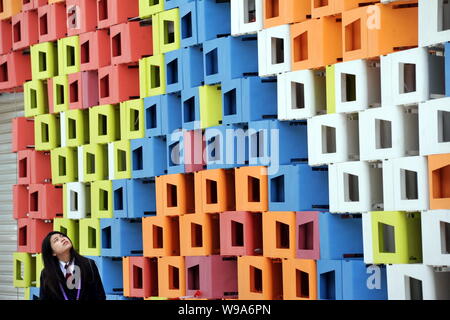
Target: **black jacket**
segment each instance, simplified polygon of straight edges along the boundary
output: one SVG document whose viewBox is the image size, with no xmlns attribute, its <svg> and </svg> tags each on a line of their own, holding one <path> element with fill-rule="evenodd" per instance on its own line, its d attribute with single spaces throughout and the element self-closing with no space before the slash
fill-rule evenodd
<svg viewBox="0 0 450 320">
<path fill-rule="evenodd" d="M 87 301 L 90 300 L 105 300 L 106 298 L 101 278 L 97 267 L 95 263 L 92 259 L 86 258 L 88 262 L 83 262 L 83 268 L 87 274 L 81 274 L 81 287 L 79 300 Z M 49 287 L 50 284 L 46 280 L 45 274 L 43 269 L 40 278 L 40 300 L 65 300 L 64 296 L 60 288 L 57 289 L 58 294 L 55 294 Z M 77 289 L 69 290 L 66 285 L 66 281 L 61 270 L 56 276 L 57 276 L 69 300 L 76 300 L 77 294 Z M 80 266 L 80 261 L 75 260 L 76 265 Z"/>
</svg>

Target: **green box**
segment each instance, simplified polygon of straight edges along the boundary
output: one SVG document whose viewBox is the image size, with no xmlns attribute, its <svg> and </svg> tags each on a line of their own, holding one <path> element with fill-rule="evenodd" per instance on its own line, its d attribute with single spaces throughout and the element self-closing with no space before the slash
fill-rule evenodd
<svg viewBox="0 0 450 320">
<path fill-rule="evenodd" d="M 66 146 L 71 147 L 77 147 L 82 145 L 89 144 L 89 110 L 85 109 L 78 109 L 65 112 L 65 120 L 66 135 Z"/>
<path fill-rule="evenodd" d="M 63 38 L 58 40 L 58 61 L 59 75 L 66 75 L 75 73 L 80 72 L 80 53 L 79 36 L 70 36 L 72 37 Z"/>
<path fill-rule="evenodd" d="M 140 86 L 141 98 L 153 96 L 162 95 L 166 93 L 166 81 L 165 66 L 164 55 L 160 54 L 145 58 L 140 60 L 139 69 L 140 67 Z"/>
<path fill-rule="evenodd" d="M 33 80 L 25 83 L 24 86 L 24 109 L 25 117 L 32 117 L 43 114 L 48 113 L 48 94 L 47 87 L 44 81 L 40 80 Z"/>
<path fill-rule="evenodd" d="M 97 106 L 89 109 L 89 128 L 90 144 L 104 144 L 120 140 L 120 116 L 119 105 L 104 105 L 100 106 Z"/>
<path fill-rule="evenodd" d="M 101 256 L 101 234 L 100 219 L 80 219 L 79 225 L 80 227 L 79 233 L 80 237 L 79 239 L 80 249 L 80 254 L 86 256 Z"/>
<path fill-rule="evenodd" d="M 91 184 L 91 204 L 92 218 L 98 218 L 96 219 L 105 218 L 114 218 L 113 203 L 113 198 L 112 181 L 108 180 L 102 181 L 96 181 Z"/>
<path fill-rule="evenodd" d="M 165 53 L 176 50 L 180 49 L 181 38 L 180 33 L 180 19 L 179 8 L 175 8 L 170 10 L 169 10 L 158 13 L 158 23 L 157 25 L 159 37 L 159 45 L 160 53 Z"/>
<path fill-rule="evenodd" d="M 23 288 L 30 287 L 34 285 L 36 280 L 36 258 L 29 253 L 21 252 L 13 252 L 13 286 L 16 288 Z"/>
<path fill-rule="evenodd" d="M 335 65 L 331 65 L 326 67 L 326 94 L 327 110 L 327 114 L 332 114 L 336 113 L 336 97 L 335 82 L 336 84 L 335 77 Z"/>
<path fill-rule="evenodd" d="M 55 186 L 56 185 L 72 182 L 76 182 L 78 179 L 78 163 L 77 148 L 65 147 L 51 150 L 51 160 L 52 182 Z"/>
<path fill-rule="evenodd" d="M 162 0 L 139 0 L 139 14 L 140 18 L 144 18 L 143 19 L 151 17 L 151 15 L 164 11 L 164 1 Z"/>
<path fill-rule="evenodd" d="M 383 211 L 371 212 L 373 254 L 374 264 L 397 264 L 422 263 L 421 219 L 420 211 L 411 213 L 397 211 L 393 212 Z"/>
<path fill-rule="evenodd" d="M 222 117 L 222 98 L 221 89 L 220 85 L 215 85 L 209 86 L 205 86 L 199 87 L 200 105 L 200 124 L 202 129 L 205 128 L 221 125 Z"/>
<path fill-rule="evenodd" d="M 116 180 L 125 179 L 132 179 L 131 168 L 131 161 L 130 140 L 122 140 L 124 141 L 119 141 L 112 143 L 113 161 L 113 168 L 112 175 L 113 173 L 112 179 Z"/>
<path fill-rule="evenodd" d="M 52 82 L 53 100 L 53 104 L 54 112 L 57 113 L 69 110 L 68 84 L 68 77 L 65 75 L 61 76 L 53 77 Z"/>
<path fill-rule="evenodd" d="M 157 55 L 161 54 L 160 41 L 160 34 L 159 30 L 160 14 L 158 13 L 151 16 L 152 22 L 152 28 L 153 54 L 154 56 Z"/>
<path fill-rule="evenodd" d="M 32 80 L 43 80 L 47 79 L 52 78 L 58 75 L 58 67 L 57 50 L 57 46 L 55 42 L 44 42 L 46 43 L 41 43 L 31 46 L 31 53 L 32 75 Z"/>
<path fill-rule="evenodd" d="M 53 222 L 54 226 L 54 231 L 58 231 L 64 234 L 65 234 L 71 239 L 73 247 L 77 250 L 79 250 L 79 221 L 65 218 L 55 218 Z"/>
<path fill-rule="evenodd" d="M 42 257 L 42 253 L 38 253 L 40 254 L 36 254 L 35 258 L 36 260 L 36 273 L 35 275 L 36 279 L 36 283 L 35 287 L 40 287 L 40 279 L 41 273 L 44 268 L 43 258 Z"/>
<path fill-rule="evenodd" d="M 101 181 L 102 180 L 108 179 L 108 156 L 107 145 L 97 144 L 91 144 L 80 147 L 82 148 L 82 162 L 83 174 L 82 181 L 85 182 Z"/>
<path fill-rule="evenodd" d="M 144 103 L 143 99 L 135 99 L 137 100 L 132 100 L 121 103 L 120 107 L 121 129 L 121 140 L 130 140 L 144 138 L 145 136 L 145 130 L 144 107 Z"/>
<path fill-rule="evenodd" d="M 61 138 L 60 135 L 60 120 L 59 115 L 53 114 L 44 114 L 35 117 L 34 131 L 35 133 L 35 149 L 38 151 L 45 151 L 52 150 L 56 148 L 60 147 Z"/>
</svg>

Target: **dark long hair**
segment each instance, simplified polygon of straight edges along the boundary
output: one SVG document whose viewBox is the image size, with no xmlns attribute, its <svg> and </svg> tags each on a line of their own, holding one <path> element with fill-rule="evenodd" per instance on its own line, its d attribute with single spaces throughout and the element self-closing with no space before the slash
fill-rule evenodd
<svg viewBox="0 0 450 320">
<path fill-rule="evenodd" d="M 58 234 L 67 238 L 71 241 L 72 247 L 70 250 L 71 259 L 75 259 L 77 266 L 80 267 L 81 275 L 82 286 L 85 287 L 88 281 L 92 281 L 91 277 L 87 277 L 86 275 L 90 274 L 86 268 L 89 261 L 88 259 L 80 255 L 73 247 L 73 243 L 69 237 L 65 234 L 57 231 L 53 231 L 48 234 L 44 239 L 42 243 L 42 257 L 44 265 L 43 274 L 43 279 L 44 283 L 41 283 L 41 287 L 43 285 L 47 287 L 55 296 L 60 296 L 61 292 L 59 286 L 62 285 L 65 287 L 65 283 L 60 283 L 63 279 L 58 258 L 53 255 L 53 251 L 50 240 L 53 235 Z"/>
</svg>

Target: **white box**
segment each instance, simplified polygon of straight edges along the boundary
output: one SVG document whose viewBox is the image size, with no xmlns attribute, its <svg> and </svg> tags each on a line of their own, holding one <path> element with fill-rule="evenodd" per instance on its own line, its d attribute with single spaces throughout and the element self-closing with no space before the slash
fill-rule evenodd
<svg viewBox="0 0 450 320">
<path fill-rule="evenodd" d="M 443 0 L 419 0 L 419 46 L 423 47 L 446 42 L 450 39 L 450 3 L 447 3 Z"/>
<path fill-rule="evenodd" d="M 450 210 L 434 210 L 430 211 L 425 211 L 421 213 L 422 231 L 422 240 L 423 262 L 424 264 L 434 266 L 450 266 Z"/>
<path fill-rule="evenodd" d="M 329 165 L 329 186 L 330 212 L 337 213 L 360 213 L 372 211 L 379 211 L 383 209 L 383 195 L 382 172 L 382 162 L 376 162 L 372 163 L 361 161 L 356 161 L 352 162 L 348 162 Z"/>
<path fill-rule="evenodd" d="M 450 299 L 450 272 L 435 272 L 432 267 L 421 264 L 399 264 L 395 265 L 387 265 L 388 299 L 391 300 L 446 300 Z"/>
<path fill-rule="evenodd" d="M 397 52 L 381 57 L 381 84 L 382 106 L 390 107 L 393 105 L 403 105 L 416 104 L 434 98 L 438 98 L 445 95 L 445 60 L 444 56 L 439 56 L 429 53 L 428 48 L 416 48 Z"/>
<path fill-rule="evenodd" d="M 271 76 L 290 71 L 291 69 L 291 50 L 290 29 L 290 25 L 282 25 L 258 31 L 258 52 L 259 74 L 260 77 Z"/>
<path fill-rule="evenodd" d="M 245 34 L 253 34 L 263 29 L 263 0 L 231 0 L 231 30 L 232 36 L 237 36 Z"/>
<path fill-rule="evenodd" d="M 308 140 L 308 161 L 310 166 L 317 166 L 325 164 L 337 163 L 350 161 L 359 160 L 359 144 L 358 121 L 357 114 L 336 114 L 320 115 L 307 120 Z"/>
<path fill-rule="evenodd" d="M 373 251 L 373 245 L 372 228 L 371 213 L 369 212 L 364 212 L 366 213 L 362 213 L 362 220 L 363 242 L 363 246 L 364 262 L 367 264 L 374 264 Z"/>
<path fill-rule="evenodd" d="M 402 107 L 401 105 L 389 108 L 377 108 L 365 110 L 359 113 L 360 154 L 361 160 L 366 161 L 379 160 L 409 156 L 414 156 L 419 154 L 418 110 L 417 106 Z"/>
<path fill-rule="evenodd" d="M 78 181 L 80 182 L 84 182 L 84 159 L 83 152 L 84 146 L 79 146 L 78 148 L 77 146 L 78 153 L 77 151 L 78 161 Z"/>
<path fill-rule="evenodd" d="M 428 101 L 420 104 L 419 109 L 420 154 L 422 155 L 443 154 L 450 153 L 450 98 L 442 98 Z"/>
<path fill-rule="evenodd" d="M 427 210 L 429 205 L 428 172 L 427 158 L 418 156 L 416 157 L 407 157 L 387 160 L 383 160 L 384 211 L 411 211 L 415 212 L 419 210 Z"/>
<path fill-rule="evenodd" d="M 277 83 L 278 93 L 278 120 L 300 120 L 307 119 L 322 113 L 326 113 L 326 80 L 324 71 L 305 70 L 289 72 L 278 75 Z"/>
<path fill-rule="evenodd" d="M 66 206 L 65 211 L 68 219 L 81 219 L 85 218 L 89 216 L 91 212 L 90 199 L 90 185 L 85 183 L 77 182 L 73 182 L 71 183 L 67 183 L 65 191 L 66 193 Z"/>
<path fill-rule="evenodd" d="M 65 147 L 68 145 L 66 144 L 67 138 L 66 118 L 66 112 L 61 112 L 60 115 L 60 132 L 61 136 L 60 137 L 61 147 Z"/>
</svg>

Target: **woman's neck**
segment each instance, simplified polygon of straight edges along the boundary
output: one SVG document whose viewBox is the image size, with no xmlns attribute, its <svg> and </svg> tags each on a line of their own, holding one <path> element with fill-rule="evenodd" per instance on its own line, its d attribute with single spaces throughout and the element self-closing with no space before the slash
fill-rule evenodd
<svg viewBox="0 0 450 320">
<path fill-rule="evenodd" d="M 65 262 L 66 263 L 70 262 L 71 258 L 71 256 L 70 251 L 66 251 L 68 252 L 65 252 L 59 255 L 57 255 L 57 258 L 61 261 Z"/>
</svg>

